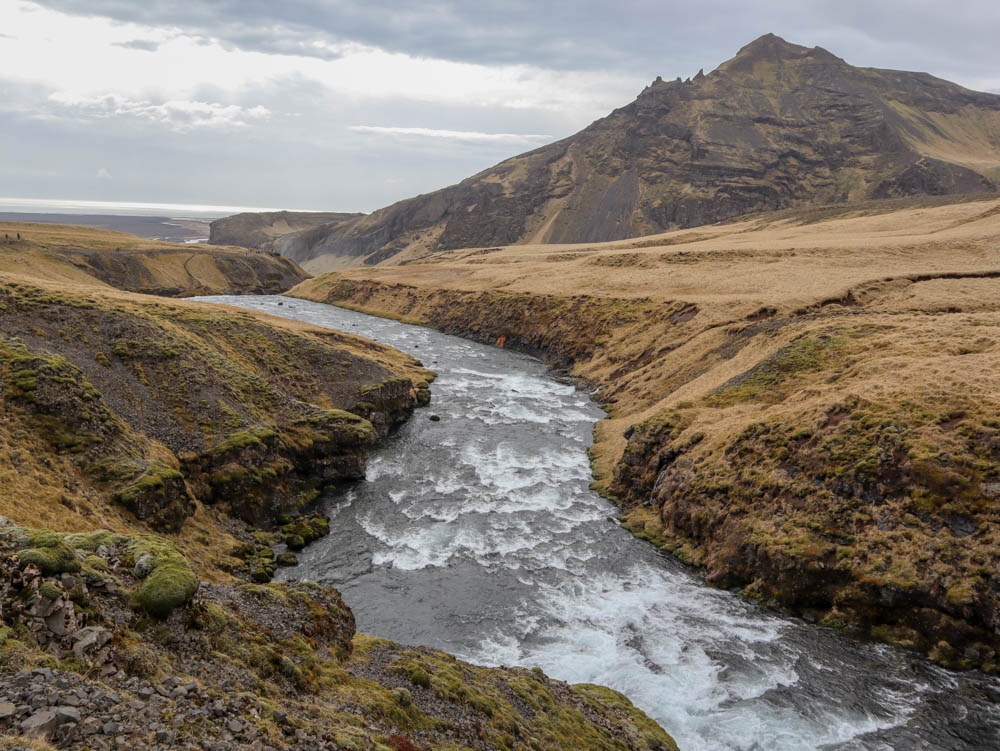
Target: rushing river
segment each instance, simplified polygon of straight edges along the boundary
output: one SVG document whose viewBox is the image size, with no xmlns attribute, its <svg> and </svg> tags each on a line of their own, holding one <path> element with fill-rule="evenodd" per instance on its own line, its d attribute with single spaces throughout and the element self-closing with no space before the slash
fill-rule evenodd
<svg viewBox="0 0 1000 751">
<path fill-rule="evenodd" d="M 589 489 L 591 478 L 587 454 L 594 423 L 603 416 L 586 393 L 551 378 L 544 363 L 522 354 L 473 343 L 426 329 L 306 301 L 264 296 L 203 298 L 365 335 L 414 355 L 440 374 L 432 386 L 433 401 L 371 455 L 366 479 L 324 499 L 334 531 L 299 554 L 300 566 L 282 571 L 284 577 L 317 580 L 337 587 L 354 611 L 360 630 L 408 643 L 444 649 L 478 664 L 537 666 L 563 681 L 600 683 L 619 690 L 667 729 L 685 751 L 732 749 L 768 751 L 822 749 L 1000 749 L 1000 683 L 978 673 L 952 674 L 902 650 L 858 642 L 833 631 L 771 613 L 737 596 L 705 586 L 697 574 L 616 526 L 614 506 Z"/>
</svg>

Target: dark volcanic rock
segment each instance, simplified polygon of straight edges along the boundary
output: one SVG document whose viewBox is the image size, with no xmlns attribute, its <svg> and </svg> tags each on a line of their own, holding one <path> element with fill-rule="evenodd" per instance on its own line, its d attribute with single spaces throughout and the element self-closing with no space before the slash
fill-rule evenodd
<svg viewBox="0 0 1000 751">
<path fill-rule="evenodd" d="M 766 34 L 710 73 L 686 82 L 656 80 L 633 101 L 571 137 L 511 159 L 448 188 L 400 202 L 367 216 L 277 237 L 271 247 L 300 262 L 329 254 L 357 263 L 376 264 L 407 250 L 408 258 L 442 250 L 525 242 L 573 243 L 607 241 L 726 220 L 749 213 L 812 204 L 826 204 L 922 194 L 940 195 L 994 190 L 988 175 L 1000 165 L 1000 96 L 974 92 L 926 74 L 854 67 L 822 48 L 805 48 Z"/>
</svg>

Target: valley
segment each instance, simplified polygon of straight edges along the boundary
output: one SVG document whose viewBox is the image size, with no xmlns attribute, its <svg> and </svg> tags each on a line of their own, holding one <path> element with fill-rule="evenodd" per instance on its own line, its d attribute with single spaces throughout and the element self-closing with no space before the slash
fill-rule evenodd
<svg viewBox="0 0 1000 751">
<path fill-rule="evenodd" d="M 3 215 L 0 236 L 0 751 L 200 748 L 206 751 L 541 751 L 978 750 L 1000 746 L 1000 99 L 923 72 L 853 65 L 829 50 L 763 34 L 707 73 L 653 81 L 618 108 L 592 96 L 619 79 L 594 49 L 583 71 L 517 57 L 440 59 L 370 46 L 339 33 L 314 37 L 304 10 L 287 39 L 198 31 L 175 75 L 198 68 L 249 77 L 169 95 L 72 94 L 57 87 L 23 107 L 31 122 L 17 137 L 72 127 L 6 177 L 50 195 L 61 186 L 89 186 L 87 200 L 9 197 L 5 206 L 114 210 L 112 215 Z M 101 46 L 101 57 L 175 55 L 186 32 L 147 9 L 151 40 L 124 39 Z M 74 164 L 41 166 L 96 122 L 112 130 L 123 117 L 130 127 Z M 131 197 L 140 142 L 156 129 L 157 183 Z M 242 210 L 244 206 L 316 205 L 347 211 Z M 248 55 L 224 69 L 201 55 Z M 569 54 L 574 45 L 557 38 L 545 54 Z M 289 68 L 256 68 L 274 54 Z M 49 45 L 48 29 L 23 51 Z M 267 36 L 289 30 L 267 17 Z M 5 88 L 15 100 L 34 86 Z"/>
<path fill-rule="evenodd" d="M 995 622 L 997 545 L 994 495 L 997 468 L 995 415 L 1000 216 L 996 198 L 867 215 L 864 210 L 815 222 L 785 215 L 601 245 L 520 246 L 441 253 L 418 263 L 339 272 L 306 281 L 289 294 L 432 326 L 448 333 L 537 353 L 593 387 L 609 416 L 596 427 L 592 458 L 597 487 L 620 504 L 627 526 L 687 562 L 705 569 L 710 582 L 834 627 L 859 629 L 873 636 L 922 651 L 945 666 L 996 670 Z"/>
<path fill-rule="evenodd" d="M 295 263 L 238 249 L 191 249 L 103 231 L 26 223 L 10 227 L 23 238 L 0 247 L 0 609 L 0 748 L 73 749 L 210 747 L 412 749 L 416 743 L 473 748 L 519 745 L 541 749 L 584 743 L 589 748 L 673 749 L 673 739 L 619 693 L 597 686 L 570 686 L 536 671 L 475 667 L 443 652 L 404 646 L 356 632 L 353 613 L 334 590 L 314 584 L 270 583 L 279 566 L 295 564 L 295 551 L 329 532 L 328 518 L 313 511 L 316 497 L 362 478 L 370 451 L 428 399 L 433 374 L 408 355 L 361 337 L 263 314 L 161 296 L 210 291 L 244 292 L 304 278 Z"/>
</svg>

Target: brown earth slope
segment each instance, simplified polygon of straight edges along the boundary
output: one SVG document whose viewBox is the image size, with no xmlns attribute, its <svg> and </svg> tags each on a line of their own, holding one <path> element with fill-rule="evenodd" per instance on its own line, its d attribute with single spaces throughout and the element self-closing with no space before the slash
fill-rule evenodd
<svg viewBox="0 0 1000 751">
<path fill-rule="evenodd" d="M 421 322 L 448 332 L 537 352 L 599 388 L 610 418 L 597 426 L 593 459 L 599 487 L 620 501 L 630 528 L 706 571 L 710 581 L 835 625 L 858 627 L 877 637 L 915 647 L 947 665 L 999 669 L 1000 607 L 1000 199 L 939 204 L 886 201 L 825 217 L 810 208 L 722 226 L 605 244 L 520 246 L 445 252 L 409 265 L 350 270 L 309 280 L 288 293 Z"/>
<path fill-rule="evenodd" d="M 687 81 L 654 81 L 633 101 L 571 137 L 511 159 L 448 188 L 412 198 L 313 235 L 309 243 L 278 238 L 275 248 L 316 270 L 418 257 L 440 250 L 521 243 L 579 243 L 605 241 L 712 223 L 764 210 L 915 195 L 942 195 L 993 190 L 1000 173 L 1000 95 L 974 92 L 926 74 L 854 67 L 822 48 L 805 48 L 766 34 L 710 73 Z"/>
<path fill-rule="evenodd" d="M 281 211 L 277 212 L 245 212 L 216 220 L 210 223 L 209 243 L 213 245 L 232 245 L 250 248 L 261 248 L 269 245 L 270 241 L 279 236 L 300 232 L 322 226 L 328 231 L 342 222 L 364 216 L 357 213 L 327 212 L 302 212 Z"/>
<path fill-rule="evenodd" d="M 0 271 L 29 280 L 35 278 L 92 284 L 97 282 L 127 291 L 170 296 L 185 296 L 211 294 L 276 294 L 288 289 L 309 276 L 292 260 L 269 254 L 249 253 L 241 248 L 188 245 L 155 241 L 120 232 L 79 226 L 16 222 L 0 222 L 0 256 Z"/>
</svg>

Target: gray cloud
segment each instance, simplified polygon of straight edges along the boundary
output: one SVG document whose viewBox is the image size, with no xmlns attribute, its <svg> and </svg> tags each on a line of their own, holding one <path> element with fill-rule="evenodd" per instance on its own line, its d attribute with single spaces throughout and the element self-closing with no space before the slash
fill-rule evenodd
<svg viewBox="0 0 1000 751">
<path fill-rule="evenodd" d="M 703 0 L 699 3 L 656 0 L 548 0 L 542 4 L 531 0 L 377 0 L 337 2 L 322 0 L 244 0 L 238 4 L 225 0 L 177 3 L 172 0 L 153 0 L 131 3 L 120 0 L 42 0 L 43 4 L 68 12 L 157 25 L 170 25 L 247 50 L 336 58 L 339 46 L 352 41 L 413 55 L 487 64 L 528 63 L 559 69 L 614 69 L 647 75 L 688 75 L 701 67 L 712 69 L 750 39 L 771 31 L 798 43 L 825 46 L 854 64 L 924 70 L 947 76 L 972 79 L 993 75 L 1000 60 L 994 33 L 1000 25 L 1000 5 L 992 0 L 968 0 L 947 4 L 917 0 L 757 0 Z"/>
<path fill-rule="evenodd" d="M 156 41 L 137 39 L 126 42 L 115 44 L 123 48 L 154 52 L 159 48 L 160 44 Z"/>
<path fill-rule="evenodd" d="M 496 111 L 482 107 L 388 100 L 353 100 L 341 98 L 314 82 L 297 76 L 268 81 L 228 101 L 209 87 L 195 93 L 197 100 L 238 113 L 264 106 L 271 114 L 244 128 L 179 128 L 159 117 L 161 109 L 132 101 L 116 99 L 65 101 L 37 85 L 0 83 L 0 128 L 6 156 L 0 172 L 0 195 L 120 201 L 142 201 L 370 211 L 393 201 L 454 183 L 493 164 L 539 144 L 498 139 L 468 140 L 428 136 L 401 137 L 350 129 L 360 123 L 392 123 L 390 127 L 492 134 L 499 123 Z M 578 125 L 545 110 L 517 110 L 501 121 L 505 131 L 566 133 Z M 104 169 L 114 180 L 97 176 Z"/>
<path fill-rule="evenodd" d="M 365 211 L 457 181 L 540 143 L 540 133 L 562 138 L 586 125 L 586 115 L 557 108 L 481 106 L 460 101 L 428 102 L 402 96 L 338 96 L 303 74 L 265 80 L 241 92 L 206 83 L 177 102 L 157 93 L 154 79 L 148 92 L 112 92 L 91 98 L 68 96 L 56 86 L 6 82 L 0 72 L 0 136 L 6 148 L 0 175 L 0 195 L 66 197 Z M 607 71 L 631 81 L 606 108 L 627 104 L 655 75 L 671 78 L 711 69 L 758 35 L 772 31 L 796 43 L 823 46 L 853 64 L 924 70 L 974 88 L 998 88 L 1000 53 L 993 37 L 1000 26 L 1000 5 L 993 0 L 964 0 L 948 5 L 921 0 L 802 0 L 667 2 L 660 0 L 550 0 L 540 3 L 523 0 L 339 0 L 207 0 L 179 4 L 173 0 L 38 0 L 42 5 L 81 16 L 96 16 L 157 27 L 156 39 L 182 34 L 256 52 L 336 59 L 353 42 L 416 56 L 484 64 L 531 64 L 545 69 L 583 71 L 589 83 Z M 121 45 L 161 56 L 164 48 L 138 34 Z M 594 86 L 593 97 L 602 115 L 608 93 Z"/>
</svg>

